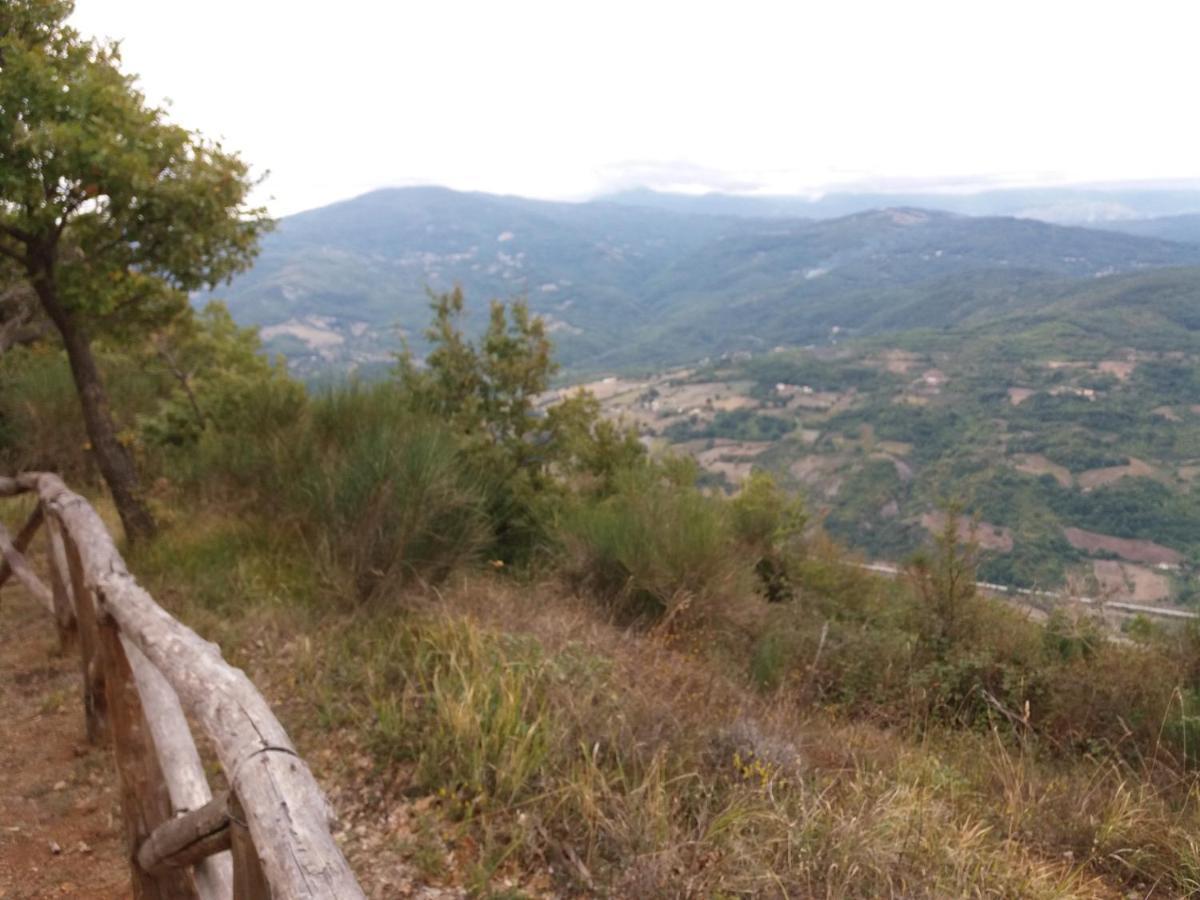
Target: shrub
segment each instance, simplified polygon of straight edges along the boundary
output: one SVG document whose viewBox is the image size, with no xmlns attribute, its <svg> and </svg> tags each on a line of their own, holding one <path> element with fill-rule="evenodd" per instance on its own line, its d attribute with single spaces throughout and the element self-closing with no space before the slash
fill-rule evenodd
<svg viewBox="0 0 1200 900">
<path fill-rule="evenodd" d="M 487 515 L 487 498 L 484 482 L 464 461 L 453 436 L 439 424 L 412 412 L 394 388 L 382 385 L 370 388 L 358 386 L 332 391 L 312 402 L 308 419 L 290 444 L 278 449 L 288 457 L 278 468 L 286 480 L 277 487 L 308 536 L 349 570 L 358 596 L 369 597 L 415 576 L 438 581 L 456 566 L 478 560 L 490 544 L 493 531 Z"/>
<path fill-rule="evenodd" d="M 678 476 L 671 477 L 659 466 L 649 465 L 629 470 L 616 477 L 614 494 L 602 500 L 580 499 L 567 508 L 560 521 L 560 537 L 567 551 L 569 572 L 575 580 L 611 603 L 618 614 L 627 618 L 657 618 L 726 592 L 737 575 L 748 568 L 730 543 L 732 535 L 726 510 L 720 500 L 705 495 Z"/>
</svg>

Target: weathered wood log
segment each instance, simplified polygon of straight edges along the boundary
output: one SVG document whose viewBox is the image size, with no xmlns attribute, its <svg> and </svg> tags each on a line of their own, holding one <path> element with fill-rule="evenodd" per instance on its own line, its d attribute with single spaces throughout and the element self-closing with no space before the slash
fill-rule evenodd
<svg viewBox="0 0 1200 900">
<path fill-rule="evenodd" d="M 143 708 L 174 812 L 192 816 L 212 804 L 213 798 L 202 763 L 177 695 L 161 673 L 127 637 L 122 634 L 122 645 L 136 681 Z M 228 900 L 232 891 L 232 861 L 229 852 L 217 852 L 228 848 L 228 834 L 224 846 L 212 848 L 196 866 L 195 876 L 196 886 L 201 900 Z M 149 868 L 143 860 L 139 849 L 139 861 L 145 868 Z"/>
<path fill-rule="evenodd" d="M 230 796 L 230 813 L 233 866 L 233 900 L 272 900 L 272 891 L 263 869 L 261 857 L 258 853 L 244 818 L 244 811 L 235 795 Z"/>
<path fill-rule="evenodd" d="M 204 806 L 159 825 L 142 844 L 137 853 L 138 864 L 148 873 L 157 874 L 167 870 L 187 868 L 218 852 L 229 850 L 231 841 L 228 793 L 222 793 Z"/>
<path fill-rule="evenodd" d="M 0 476 L 0 497 L 14 496 L 19 494 L 28 492 L 36 489 L 36 484 L 32 484 L 27 481 L 23 482 L 19 479 Z"/>
<path fill-rule="evenodd" d="M 65 650 L 76 643 L 78 639 L 78 631 L 71 588 L 71 577 L 61 530 L 61 525 L 52 514 L 46 519 L 51 584 L 54 601 L 54 614 L 61 648 Z"/>
<path fill-rule="evenodd" d="M 130 854 L 132 888 L 135 900 L 185 900 L 198 897 L 190 872 L 178 870 L 167 870 L 153 874 L 144 870 L 135 860 L 137 850 L 155 829 L 172 818 L 171 802 L 147 724 L 136 682 L 124 651 L 116 623 L 107 620 L 98 627 L 98 648 L 107 692 L 108 710 L 113 749 L 117 764 L 127 844 Z M 68 541 L 68 555 L 72 549 Z"/>
<path fill-rule="evenodd" d="M 99 622 L 95 594 L 85 578 L 82 559 L 77 545 L 69 529 L 64 527 L 63 541 L 79 638 L 84 709 L 87 739 L 94 744 L 100 742 L 107 732 L 107 702 L 103 660 L 100 656 Z"/>
<path fill-rule="evenodd" d="M 14 540 L 13 545 L 18 554 L 25 554 L 34 536 L 41 525 L 44 517 L 43 508 L 39 501 L 33 512 Z M 0 561 L 0 588 L 13 573 L 10 562 L 6 558 Z"/>
<path fill-rule="evenodd" d="M 78 550 L 85 587 L 97 591 L 104 611 L 167 679 L 184 707 L 207 733 L 245 813 L 250 838 L 268 883 L 280 899 L 322 898 L 356 900 L 364 896 L 328 829 L 330 810 L 318 785 L 267 704 L 243 672 L 226 664 L 217 648 L 163 611 L 129 574 L 104 525 L 85 500 L 70 492 L 55 475 L 28 475 L 17 480 L 34 485 L 50 513 L 60 518 Z"/>
<path fill-rule="evenodd" d="M 0 524 L 0 553 L 13 573 L 17 578 L 50 612 L 54 614 L 54 601 L 52 591 L 33 571 L 24 555 L 16 548 L 6 528 Z"/>
</svg>

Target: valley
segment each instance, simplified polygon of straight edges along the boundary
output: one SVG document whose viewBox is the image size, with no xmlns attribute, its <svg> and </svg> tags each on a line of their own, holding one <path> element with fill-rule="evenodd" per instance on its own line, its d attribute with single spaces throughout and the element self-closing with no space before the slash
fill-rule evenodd
<svg viewBox="0 0 1200 900">
<path fill-rule="evenodd" d="M 803 494 L 827 531 L 873 560 L 903 561 L 943 525 L 937 511 L 946 501 L 957 501 L 977 520 L 975 536 L 984 553 L 983 580 L 1025 588 L 1069 589 L 1072 593 L 1140 603 L 1190 603 L 1195 594 L 1195 566 L 1200 548 L 1188 523 L 1200 510 L 1195 483 L 1200 458 L 1200 405 L 1195 404 L 1196 336 L 1168 317 L 1157 328 L 1175 333 L 1169 345 L 1154 339 L 1155 329 L 1120 334 L 1118 323 L 1128 304 L 1100 301 L 1094 286 L 1031 317 L 935 333 L 914 331 L 826 346 L 731 355 L 700 366 L 639 378 L 610 376 L 587 384 L 611 416 L 634 424 L 645 441 L 696 458 L 710 487 L 732 493 L 755 467 L 763 467 Z M 1176 276 L 1134 276 L 1104 291 L 1170 294 Z M 1046 341 L 1047 328 L 1064 327 L 1069 316 L 1074 338 Z"/>
<path fill-rule="evenodd" d="M 225 294 L 237 320 L 258 326 L 268 351 L 285 354 L 291 370 L 312 383 L 386 376 L 402 346 L 425 353 L 424 323 L 432 294 L 460 284 L 468 299 L 463 327 L 478 334 L 490 300 L 522 297 L 543 321 L 562 366 L 559 388 L 585 383 L 609 415 L 634 425 L 646 442 L 695 457 L 708 488 L 733 493 L 754 468 L 765 468 L 804 496 L 829 533 L 871 559 L 901 561 L 927 541 L 942 503 L 958 501 L 978 522 L 985 581 L 1149 603 L 1191 603 L 1200 545 L 1186 523 L 1200 510 L 1200 381 L 1200 244 L 1189 243 L 1192 194 L 1155 196 L 1162 218 L 1109 218 L 1091 229 L 993 213 L 1098 209 L 1089 195 L 978 198 L 952 212 L 905 206 L 857 209 L 855 197 L 807 207 L 741 199 L 736 203 L 636 193 L 582 203 L 556 203 L 428 188 L 384 190 L 283 220 L 254 268 L 234 281 Z M 1127 213 L 1146 198 L 1122 194 Z"/>
</svg>

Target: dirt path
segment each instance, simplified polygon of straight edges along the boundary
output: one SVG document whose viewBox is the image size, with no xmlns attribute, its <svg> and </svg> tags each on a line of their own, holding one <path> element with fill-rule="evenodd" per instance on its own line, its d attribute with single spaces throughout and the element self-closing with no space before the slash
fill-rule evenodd
<svg viewBox="0 0 1200 900">
<path fill-rule="evenodd" d="M 73 898 L 103 900 L 129 897 L 130 887 L 121 831 L 115 769 L 108 746 L 90 747 L 85 740 L 77 656 L 59 654 L 55 629 L 48 615 L 23 590 L 9 584 L 0 595 L 0 900 L 31 900 L 35 898 Z"/>
</svg>

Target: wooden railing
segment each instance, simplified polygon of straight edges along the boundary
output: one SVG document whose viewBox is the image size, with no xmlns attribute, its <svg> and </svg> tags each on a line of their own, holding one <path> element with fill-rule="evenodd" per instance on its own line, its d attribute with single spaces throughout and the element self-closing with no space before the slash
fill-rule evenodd
<svg viewBox="0 0 1200 900">
<path fill-rule="evenodd" d="M 0 586 L 13 575 L 52 613 L 63 645 L 79 647 L 87 736 L 93 743 L 110 738 L 116 759 L 135 897 L 253 900 L 355 900 L 364 896 L 329 830 L 331 811 L 315 780 L 266 702 L 243 672 L 224 662 L 219 649 L 163 611 L 129 573 L 106 528 L 92 507 L 54 475 L 35 473 L 0 479 L 0 497 L 31 494 L 37 498 L 32 515 L 14 539 L 0 524 Z M 204 733 L 220 763 L 228 789 L 213 796 L 187 717 Z M 39 528 L 47 534 L 50 586 L 39 578 L 24 555 Z"/>
</svg>

